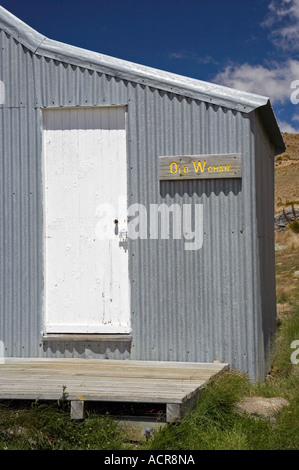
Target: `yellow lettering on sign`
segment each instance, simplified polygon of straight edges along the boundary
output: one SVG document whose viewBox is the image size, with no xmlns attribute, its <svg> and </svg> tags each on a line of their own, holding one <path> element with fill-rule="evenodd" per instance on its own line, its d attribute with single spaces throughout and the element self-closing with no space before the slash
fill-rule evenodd
<svg viewBox="0 0 299 470">
<path fill-rule="evenodd" d="M 200 160 L 199 160 L 197 164 L 197 166 L 194 160 L 193 162 L 194 168 L 197 174 L 199 170 L 199 167 L 202 173 L 203 173 L 205 168 L 206 162 L 205 160 L 202 166 L 202 164 Z"/>
<path fill-rule="evenodd" d="M 177 164 L 174 160 L 170 165 L 170 172 L 173 174 L 177 172 Z"/>
<path fill-rule="evenodd" d="M 192 161 L 194 170 L 197 173 L 204 173 L 205 171 L 212 172 L 229 172 L 230 170 L 230 165 L 211 165 L 207 167 L 206 166 L 207 162 L 205 159 L 204 161 L 198 160 L 197 162 L 194 160 Z M 187 174 L 190 172 L 190 167 L 187 165 L 180 167 L 176 161 L 172 161 L 169 168 L 170 168 L 170 172 L 173 174 L 179 173 L 180 175 Z"/>
</svg>

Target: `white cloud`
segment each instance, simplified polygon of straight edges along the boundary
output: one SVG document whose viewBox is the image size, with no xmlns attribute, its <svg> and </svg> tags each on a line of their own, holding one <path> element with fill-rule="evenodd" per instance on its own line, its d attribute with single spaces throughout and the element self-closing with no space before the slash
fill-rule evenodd
<svg viewBox="0 0 299 470">
<path fill-rule="evenodd" d="M 253 65 L 246 63 L 241 65 L 233 64 L 228 66 L 214 77 L 213 82 L 230 87 L 269 97 L 273 103 L 284 103 L 290 100 L 291 95 L 294 90 L 291 89 L 291 83 L 295 80 L 299 78 L 299 60 L 290 59 L 281 64 L 274 63 L 269 68 L 261 65 Z"/>
<path fill-rule="evenodd" d="M 270 63 L 265 61 L 262 65 L 254 65 L 247 63 L 240 64 L 232 63 L 228 65 L 214 77 L 213 82 L 230 87 L 257 94 L 269 97 L 274 105 L 297 105 L 299 108 L 299 60 L 289 58 Z M 269 4 L 269 13 L 261 25 L 269 30 L 269 39 L 277 48 L 277 52 L 288 53 L 289 57 L 293 53 L 299 51 L 299 0 L 271 0 Z M 282 120 L 278 123 L 282 132 L 295 133 L 299 133 L 299 113 L 295 107 L 293 116 L 285 117 L 289 122 Z"/>
<path fill-rule="evenodd" d="M 260 25 L 269 29 L 271 29 L 269 36 L 271 41 L 274 43 L 277 48 L 288 50 L 299 50 L 299 0 L 272 0 L 269 5 L 269 15 Z"/>
<path fill-rule="evenodd" d="M 292 133 L 290 134 L 295 134 L 299 133 L 299 128 L 296 129 L 295 127 L 288 123 L 284 121 L 279 121 L 278 124 L 281 132 Z"/>
<path fill-rule="evenodd" d="M 172 59 L 183 59 L 185 58 L 183 53 L 181 52 L 173 52 L 169 54 L 169 58 Z"/>
<path fill-rule="evenodd" d="M 198 63 L 206 64 L 211 63 L 217 64 L 217 63 L 213 57 L 209 55 L 201 56 L 194 52 L 182 51 L 176 51 L 178 52 L 173 52 L 169 54 L 169 58 L 171 59 L 188 60 Z"/>
</svg>

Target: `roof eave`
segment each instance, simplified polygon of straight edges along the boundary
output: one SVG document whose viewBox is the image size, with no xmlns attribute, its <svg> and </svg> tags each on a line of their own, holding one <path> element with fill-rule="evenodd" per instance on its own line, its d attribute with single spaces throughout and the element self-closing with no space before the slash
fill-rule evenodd
<svg viewBox="0 0 299 470">
<path fill-rule="evenodd" d="M 18 18 L 2 7 L 0 5 L 0 29 L 2 29 L 17 40 L 32 52 L 36 52 L 41 43 L 47 38 L 42 35 Z"/>
<path fill-rule="evenodd" d="M 261 115 L 265 120 L 265 126 L 278 153 L 282 152 L 285 147 L 269 98 L 227 87 L 190 78 L 115 58 L 52 40 L 42 35 L 2 7 L 0 5 L 0 29 L 2 29 L 34 53 L 45 57 L 103 73 L 122 79 L 146 85 L 169 92 L 235 110 L 245 113 L 249 113 L 259 108 Z"/>
<path fill-rule="evenodd" d="M 186 96 L 192 98 L 248 113 L 267 102 L 269 98 L 190 78 L 115 58 L 49 39 L 35 30 L 0 6 L 0 27 L 34 53 L 52 59 L 109 74 L 113 76 L 132 81 Z"/>
<path fill-rule="evenodd" d="M 267 132 L 272 143 L 274 147 L 275 152 L 275 156 L 280 154 L 286 151 L 286 146 L 282 135 L 277 122 L 270 100 L 265 105 L 258 108 L 257 109 L 263 123 L 264 127 Z"/>
<path fill-rule="evenodd" d="M 153 68 L 98 53 L 93 52 L 49 39 L 45 39 L 40 45 L 35 52 L 39 55 L 93 70 L 109 74 L 122 79 L 135 82 L 174 93 L 183 95 L 191 98 L 248 113 L 267 103 L 269 98 L 214 84 Z"/>
</svg>

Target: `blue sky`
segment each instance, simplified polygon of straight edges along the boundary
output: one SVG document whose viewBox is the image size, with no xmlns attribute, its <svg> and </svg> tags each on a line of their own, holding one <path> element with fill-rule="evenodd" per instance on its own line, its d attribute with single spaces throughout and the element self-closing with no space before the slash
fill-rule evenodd
<svg viewBox="0 0 299 470">
<path fill-rule="evenodd" d="M 179 74 L 244 90 L 270 97 L 278 122 L 283 132 L 299 132 L 299 0 L 224 0 L 138 0 L 68 0 L 64 1 L 50 0 L 43 2 L 35 0 L 0 0 L 0 4 L 39 32 L 52 39 L 130 61 Z"/>
</svg>

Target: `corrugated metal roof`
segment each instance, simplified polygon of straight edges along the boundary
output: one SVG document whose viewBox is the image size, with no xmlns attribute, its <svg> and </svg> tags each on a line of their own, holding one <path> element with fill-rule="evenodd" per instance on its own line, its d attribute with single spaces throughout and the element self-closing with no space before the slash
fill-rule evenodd
<svg viewBox="0 0 299 470">
<path fill-rule="evenodd" d="M 170 92 L 183 95 L 191 98 L 248 113 L 260 107 L 265 127 L 278 154 L 285 150 L 285 145 L 268 97 L 250 93 L 190 78 L 111 57 L 55 41 L 42 35 L 0 6 L 0 28 L 8 33 L 34 53 L 46 57 L 93 70 L 100 71 L 124 79 L 147 85 Z"/>
</svg>

